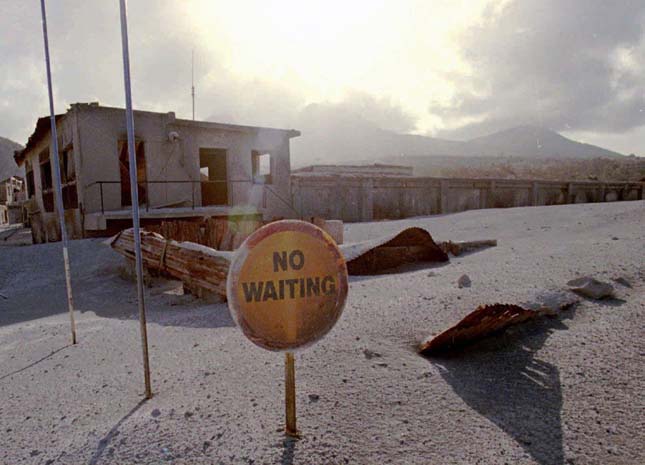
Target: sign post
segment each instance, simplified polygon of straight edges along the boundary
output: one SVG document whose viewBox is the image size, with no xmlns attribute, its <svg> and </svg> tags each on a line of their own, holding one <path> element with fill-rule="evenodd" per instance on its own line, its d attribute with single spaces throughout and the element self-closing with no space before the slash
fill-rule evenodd
<svg viewBox="0 0 645 465">
<path fill-rule="evenodd" d="M 284 220 L 269 224 L 259 229 L 249 236 L 237 251 L 230 267 L 227 282 L 227 294 L 231 315 L 246 337 L 253 343 L 266 350 L 285 352 L 285 395 L 286 435 L 297 436 L 296 419 L 295 365 L 293 351 L 305 348 L 324 337 L 333 327 L 342 313 L 348 292 L 347 271 L 344 257 L 331 237 L 320 228 L 303 221 Z"/>
<path fill-rule="evenodd" d="M 285 433 L 290 436 L 297 436 L 296 415 L 296 398 L 295 375 L 295 367 L 294 356 L 292 352 L 285 352 L 285 414 L 286 422 Z"/>
</svg>

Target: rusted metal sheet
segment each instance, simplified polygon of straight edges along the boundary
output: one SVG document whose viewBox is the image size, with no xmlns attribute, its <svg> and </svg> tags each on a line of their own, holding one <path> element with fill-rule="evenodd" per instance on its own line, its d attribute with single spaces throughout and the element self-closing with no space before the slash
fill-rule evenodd
<svg viewBox="0 0 645 465">
<path fill-rule="evenodd" d="M 561 293 L 548 293 L 538 295 L 534 300 L 522 304 L 523 306 L 511 304 L 496 304 L 480 306 L 455 325 L 439 334 L 428 339 L 421 343 L 418 349 L 422 355 L 432 355 L 448 351 L 474 342 L 503 331 L 507 328 L 544 315 L 555 316 L 559 311 L 570 307 L 576 303 L 576 299 Z"/>
<path fill-rule="evenodd" d="M 533 310 L 527 310 L 517 305 L 501 304 L 479 306 L 474 312 L 469 314 L 456 325 L 424 342 L 419 347 L 419 352 L 426 355 L 442 352 L 473 342 L 500 331 L 512 325 L 518 324 L 538 316 L 541 312 Z"/>
<path fill-rule="evenodd" d="M 421 228 L 413 227 L 388 236 L 368 241 L 342 245 L 340 248 L 346 258 L 349 275 L 366 275 L 383 273 L 404 264 L 418 262 L 445 262 L 449 260 L 448 256 L 434 241 L 429 232 Z"/>
</svg>

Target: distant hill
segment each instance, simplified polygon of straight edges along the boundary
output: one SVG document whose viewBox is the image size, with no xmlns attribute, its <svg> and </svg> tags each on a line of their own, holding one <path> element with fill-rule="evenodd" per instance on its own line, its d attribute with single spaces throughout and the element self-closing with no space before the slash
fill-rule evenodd
<svg viewBox="0 0 645 465">
<path fill-rule="evenodd" d="M 531 126 L 519 126 L 485 136 L 473 139 L 464 143 L 470 151 L 466 155 L 521 157 L 528 158 L 595 158 L 603 157 L 608 158 L 623 156 L 621 154 L 593 145 L 577 142 L 567 138 L 552 130 Z"/>
<path fill-rule="evenodd" d="M 466 141 L 456 141 L 417 135 L 401 134 L 382 129 L 368 121 L 354 114 L 341 113 L 334 109 L 320 105 L 310 105 L 301 113 L 297 127 L 303 135 L 292 140 L 292 166 L 297 167 L 312 163 L 367 162 L 401 156 L 412 157 L 438 156 L 497 157 L 584 159 L 603 157 L 622 157 L 622 154 L 599 147 L 574 141 L 546 128 L 527 126 L 520 126 Z"/>
<path fill-rule="evenodd" d="M 13 158 L 15 150 L 23 149 L 21 145 L 9 139 L 0 136 L 0 181 L 6 179 L 11 176 L 19 176 L 24 178 L 24 167 L 18 167 Z"/>
</svg>

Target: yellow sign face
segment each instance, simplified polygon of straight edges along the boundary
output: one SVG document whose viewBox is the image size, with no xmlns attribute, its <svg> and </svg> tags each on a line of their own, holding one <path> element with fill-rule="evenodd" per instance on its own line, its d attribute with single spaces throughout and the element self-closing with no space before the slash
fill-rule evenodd
<svg viewBox="0 0 645 465">
<path fill-rule="evenodd" d="M 269 350 L 292 350 L 304 347 L 320 339 L 330 331 L 342 313 L 347 294 L 347 270 L 343 256 L 331 237 L 317 226 L 301 221 L 286 220 L 269 224 L 259 229 L 248 238 L 237 251 L 230 268 L 227 283 L 227 296 L 232 316 L 245 335 L 256 345 Z"/>
</svg>

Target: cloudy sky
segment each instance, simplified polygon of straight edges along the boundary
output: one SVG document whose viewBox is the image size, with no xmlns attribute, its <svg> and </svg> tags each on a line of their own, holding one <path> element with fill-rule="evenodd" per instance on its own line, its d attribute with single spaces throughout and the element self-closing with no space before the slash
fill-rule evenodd
<svg viewBox="0 0 645 465">
<path fill-rule="evenodd" d="M 250 0 L 129 0 L 129 16 L 133 98 L 136 108 L 176 112 L 179 117 L 190 117 L 191 53 L 194 49 L 198 119 L 297 128 L 307 105 L 319 104 L 374 123 L 385 129 L 463 140 L 521 124 L 539 125 L 563 132 L 567 136 L 626 153 L 645 155 L 645 2 L 641 0 L 395 0 L 256 1 Z M 60 113 L 72 102 L 96 101 L 111 106 L 124 105 L 118 0 L 48 0 L 48 15 L 56 107 Z M 0 134 L 24 144 L 38 117 L 48 113 L 39 0 L 0 0 L 0 110 Z"/>
</svg>

